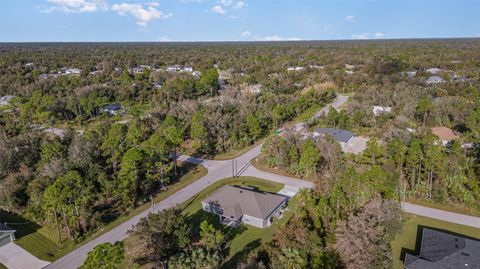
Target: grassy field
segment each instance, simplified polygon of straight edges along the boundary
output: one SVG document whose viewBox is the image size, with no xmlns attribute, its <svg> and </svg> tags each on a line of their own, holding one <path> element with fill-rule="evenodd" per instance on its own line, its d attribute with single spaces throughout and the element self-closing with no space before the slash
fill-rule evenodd
<svg viewBox="0 0 480 269">
<path fill-rule="evenodd" d="M 297 204 L 295 197 L 289 202 L 288 209 L 280 220 L 275 219 L 271 227 L 263 229 L 247 225 L 243 225 L 235 229 L 223 226 L 219 222 L 218 216 L 204 212 L 201 208 L 201 201 L 214 191 L 220 187 L 227 184 L 232 185 L 240 185 L 253 187 L 258 190 L 266 192 L 275 193 L 279 191 L 284 185 L 275 183 L 252 177 L 241 177 L 239 178 L 227 178 L 212 185 L 198 194 L 193 198 L 181 205 L 184 213 L 192 224 L 197 227 L 202 221 L 206 220 L 217 228 L 222 230 L 225 234 L 230 244 L 227 249 L 227 262 L 221 267 L 226 268 L 234 268 L 238 261 L 244 258 L 252 250 L 260 246 L 262 242 L 270 241 L 278 227 L 285 224 L 292 215 Z"/>
<path fill-rule="evenodd" d="M 39 226 L 33 223 L 29 223 L 24 225 L 11 225 L 17 229 L 16 236 L 16 243 L 23 248 L 37 257 L 44 260 L 53 261 L 65 255 L 76 248 L 101 235 L 141 212 L 145 210 L 150 206 L 150 202 L 145 202 L 124 216 L 122 216 L 92 233 L 85 236 L 83 240 L 76 242 L 70 241 L 66 241 L 58 245 L 58 238 L 57 234 L 54 230 Z M 157 203 L 171 195 L 180 189 L 188 185 L 207 174 L 207 170 L 200 166 L 194 166 L 186 163 L 179 165 L 179 170 L 182 175 L 176 182 L 167 187 L 167 189 L 157 194 L 153 200 Z M 2 221 L 22 223 L 28 221 L 17 215 L 9 214 L 0 211 Z"/>
<path fill-rule="evenodd" d="M 471 237 L 480 238 L 480 229 L 470 227 L 442 221 L 415 215 L 408 215 L 403 228 L 403 229 L 395 238 L 391 243 L 395 269 L 403 269 L 403 261 L 401 260 L 405 254 L 405 252 L 414 253 L 417 245 L 421 237 L 421 227 L 431 227 L 465 235 Z"/>
<path fill-rule="evenodd" d="M 311 176 L 312 177 L 300 177 L 296 175 L 291 174 L 286 171 L 282 169 L 277 169 L 269 167 L 266 165 L 261 163 L 261 160 L 258 160 L 261 158 L 256 158 L 251 161 L 252 166 L 260 170 L 279 175 L 302 179 L 307 181 L 311 181 L 314 182 L 315 180 L 315 178 Z"/>
</svg>

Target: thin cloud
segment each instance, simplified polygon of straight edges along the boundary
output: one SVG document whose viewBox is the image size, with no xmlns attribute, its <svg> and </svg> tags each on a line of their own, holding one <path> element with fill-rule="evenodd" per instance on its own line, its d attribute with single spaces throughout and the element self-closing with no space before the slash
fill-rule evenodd
<svg viewBox="0 0 480 269">
<path fill-rule="evenodd" d="M 169 37 L 165 35 L 158 38 L 159 43 L 160 42 L 167 42 L 171 41 Z"/>
<path fill-rule="evenodd" d="M 211 8 L 211 10 L 212 12 L 217 14 L 224 15 L 226 14 L 226 10 L 219 5 L 217 5 Z"/>
<path fill-rule="evenodd" d="M 108 9 L 108 4 L 107 6 L 106 0 L 47 0 L 47 2 L 53 4 L 50 6 L 45 6 L 37 7 L 41 12 L 45 13 L 49 13 L 57 11 L 67 13 L 83 13 L 94 12 L 98 10 L 104 10 Z"/>
<path fill-rule="evenodd" d="M 111 9 L 116 12 L 120 15 L 124 16 L 129 14 L 134 16 L 137 20 L 137 25 L 143 27 L 147 27 L 149 22 L 156 19 L 166 19 L 172 17 L 172 13 L 166 14 L 159 10 L 155 7 L 150 5 L 145 8 L 140 4 L 121 3 L 112 5 Z"/>
<path fill-rule="evenodd" d="M 350 36 L 354 39 L 356 39 L 363 40 L 375 38 L 380 38 L 384 37 L 384 34 L 380 32 L 378 32 L 371 34 L 372 33 L 368 33 L 354 34 Z"/>
<path fill-rule="evenodd" d="M 278 35 L 272 35 L 270 36 L 266 36 L 258 40 L 261 41 L 297 41 L 302 40 L 302 39 L 295 37 L 285 38 Z"/>
<path fill-rule="evenodd" d="M 355 17 L 355 15 L 348 15 L 350 16 L 346 16 L 344 19 L 344 21 L 351 22 L 353 22 Z"/>
<path fill-rule="evenodd" d="M 243 37 L 247 37 L 251 35 L 251 32 L 247 30 L 247 31 L 242 32 L 241 35 Z"/>
<path fill-rule="evenodd" d="M 241 1 L 237 2 L 233 7 L 235 10 L 239 10 L 244 8 L 246 6 L 245 2 Z"/>
</svg>

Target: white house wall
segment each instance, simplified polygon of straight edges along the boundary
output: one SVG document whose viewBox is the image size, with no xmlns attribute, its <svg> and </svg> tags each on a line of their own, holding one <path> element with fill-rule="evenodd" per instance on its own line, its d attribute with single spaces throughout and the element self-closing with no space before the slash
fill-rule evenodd
<svg viewBox="0 0 480 269">
<path fill-rule="evenodd" d="M 260 228 L 264 228 L 264 221 L 265 220 L 254 217 L 246 215 L 243 215 L 242 222 L 246 224 L 254 226 Z"/>
</svg>

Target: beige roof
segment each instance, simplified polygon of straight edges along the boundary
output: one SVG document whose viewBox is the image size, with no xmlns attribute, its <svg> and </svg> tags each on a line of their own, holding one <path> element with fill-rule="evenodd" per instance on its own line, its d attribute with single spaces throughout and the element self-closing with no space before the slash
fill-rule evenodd
<svg viewBox="0 0 480 269">
<path fill-rule="evenodd" d="M 433 134 L 437 135 L 441 140 L 450 141 L 458 138 L 453 132 L 450 128 L 444 127 L 435 127 L 431 128 Z"/>
<path fill-rule="evenodd" d="M 239 187 L 225 185 L 201 202 L 205 203 L 216 204 L 223 208 L 223 216 L 233 219 L 239 219 L 243 214 L 261 219 L 265 219 L 280 205 L 284 202 L 286 198 L 282 196 L 271 194 L 262 193 Z"/>
</svg>

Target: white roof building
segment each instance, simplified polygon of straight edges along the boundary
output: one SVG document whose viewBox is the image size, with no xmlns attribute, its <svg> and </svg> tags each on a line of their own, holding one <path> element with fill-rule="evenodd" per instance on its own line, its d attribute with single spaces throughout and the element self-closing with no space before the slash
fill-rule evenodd
<svg viewBox="0 0 480 269">
<path fill-rule="evenodd" d="M 375 116 L 377 116 L 384 113 L 388 113 L 392 111 L 392 108 L 391 107 L 383 106 L 373 106 L 372 111 Z"/>
<path fill-rule="evenodd" d="M 432 76 L 428 78 L 425 82 L 428 84 L 433 84 L 444 83 L 445 81 L 444 79 L 438 76 Z"/>
</svg>

